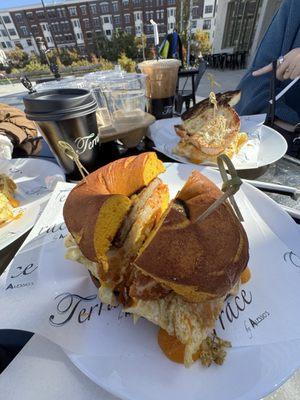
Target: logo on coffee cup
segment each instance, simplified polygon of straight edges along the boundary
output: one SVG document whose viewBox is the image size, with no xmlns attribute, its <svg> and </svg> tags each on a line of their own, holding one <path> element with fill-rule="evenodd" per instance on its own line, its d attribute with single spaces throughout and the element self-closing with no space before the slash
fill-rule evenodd
<svg viewBox="0 0 300 400">
<path fill-rule="evenodd" d="M 165 106 L 163 110 L 162 115 L 164 115 L 171 114 L 173 110 L 173 105 L 168 105 L 170 106 Z"/>
<path fill-rule="evenodd" d="M 99 135 L 92 133 L 88 136 L 75 138 L 75 144 L 77 148 L 76 152 L 79 155 L 83 154 L 86 150 L 91 150 L 95 147 L 94 146 L 98 144 L 100 140 L 99 137 Z"/>
</svg>

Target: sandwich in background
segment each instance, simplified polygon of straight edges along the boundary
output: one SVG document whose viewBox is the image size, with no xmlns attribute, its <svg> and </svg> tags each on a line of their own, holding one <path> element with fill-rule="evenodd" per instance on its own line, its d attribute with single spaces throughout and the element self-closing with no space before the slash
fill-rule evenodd
<svg viewBox="0 0 300 400">
<path fill-rule="evenodd" d="M 183 113 L 181 117 L 183 121 L 181 125 L 175 125 L 175 132 L 181 139 L 173 150 L 175 154 L 185 157 L 192 162 L 198 164 L 204 162 L 208 162 L 217 163 L 217 157 L 221 154 L 225 154 L 230 158 L 237 154 L 243 145 L 247 142 L 248 138 L 247 134 L 240 132 L 240 119 L 233 106 L 237 104 L 240 99 L 240 91 L 232 91 L 228 92 L 215 94 L 212 92 L 209 98 L 205 99 Z"/>
</svg>

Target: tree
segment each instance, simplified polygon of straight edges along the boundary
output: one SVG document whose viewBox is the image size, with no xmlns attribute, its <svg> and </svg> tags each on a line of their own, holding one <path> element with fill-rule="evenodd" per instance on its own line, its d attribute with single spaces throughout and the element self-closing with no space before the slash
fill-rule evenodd
<svg viewBox="0 0 300 400">
<path fill-rule="evenodd" d="M 135 44 L 139 52 L 142 51 L 143 56 L 143 60 L 146 60 L 146 57 L 145 50 L 147 46 L 147 36 L 143 33 L 142 32 L 141 36 L 137 36 L 134 38 Z"/>
<path fill-rule="evenodd" d="M 123 51 L 127 57 L 134 59 L 138 58 L 138 49 L 134 39 L 134 36 L 125 32 L 121 32 L 117 30 L 113 34 L 111 39 L 108 39 L 104 34 L 100 32 L 95 35 L 95 46 L 97 51 L 96 53 L 97 57 L 102 57 L 110 61 L 117 61 Z"/>
<path fill-rule="evenodd" d="M 136 62 L 130 58 L 126 56 L 126 55 L 123 51 L 120 55 L 120 56 L 118 59 L 118 63 L 121 67 L 121 68 L 127 72 L 135 72 L 136 64 Z"/>
<path fill-rule="evenodd" d="M 70 66 L 72 63 L 77 62 L 80 60 L 80 57 L 77 51 L 63 48 L 60 52 L 60 59 L 63 65 L 68 66 Z"/>
<path fill-rule="evenodd" d="M 16 48 L 7 52 L 7 57 L 13 67 L 23 68 L 24 67 L 29 63 L 29 57 L 27 53 L 23 50 L 19 49 L 21 48 L 16 47 Z"/>
<path fill-rule="evenodd" d="M 205 54 L 210 53 L 212 46 L 211 42 L 210 41 L 210 37 L 209 33 L 199 29 L 197 29 L 193 36 L 193 42 L 195 49 L 195 53 L 199 54 L 200 52 Z"/>
</svg>

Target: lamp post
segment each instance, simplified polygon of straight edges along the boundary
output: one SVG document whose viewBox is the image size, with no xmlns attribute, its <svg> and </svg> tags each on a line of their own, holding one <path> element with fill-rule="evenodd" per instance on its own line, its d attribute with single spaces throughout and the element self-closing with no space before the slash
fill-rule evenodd
<svg viewBox="0 0 300 400">
<path fill-rule="evenodd" d="M 60 54 L 59 49 L 56 42 L 55 36 L 53 32 L 50 20 L 49 20 L 47 11 L 46 7 L 44 3 L 44 0 L 41 0 L 42 6 L 45 14 L 45 18 L 46 18 L 53 41 L 54 45 L 58 55 Z"/>
<path fill-rule="evenodd" d="M 48 50 L 49 51 L 46 47 L 42 39 L 43 38 L 37 38 L 37 45 L 39 49 L 40 54 L 45 57 L 46 61 L 50 68 L 50 63 L 49 59 L 47 55 Z"/>
<path fill-rule="evenodd" d="M 145 52 L 145 50 L 144 35 L 143 22 L 142 20 L 141 22 L 141 37 L 142 45 L 143 61 L 147 60 L 146 59 Z"/>
</svg>

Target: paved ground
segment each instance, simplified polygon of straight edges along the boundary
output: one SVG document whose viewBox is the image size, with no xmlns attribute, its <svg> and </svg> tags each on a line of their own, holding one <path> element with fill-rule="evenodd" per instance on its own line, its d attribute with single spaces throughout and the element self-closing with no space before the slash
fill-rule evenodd
<svg viewBox="0 0 300 400">
<path fill-rule="evenodd" d="M 212 73 L 214 76 L 216 81 L 222 85 L 220 91 L 224 91 L 231 90 L 235 89 L 240 80 L 244 74 L 246 70 L 222 70 L 224 71 L 208 69 L 202 78 L 199 86 L 197 92 L 197 97 L 208 97 L 210 90 L 210 86 L 209 81 L 207 78 L 207 73 Z M 0 85 L 0 102 L 12 105 L 23 109 L 23 103 L 22 98 L 26 93 L 22 84 L 18 83 L 16 84 Z"/>
<path fill-rule="evenodd" d="M 210 84 L 206 74 L 210 73 L 213 74 L 216 81 L 221 85 L 221 89 L 217 88 L 216 91 L 224 92 L 230 90 L 234 90 L 237 86 L 241 79 L 245 75 L 246 70 L 218 70 L 208 69 L 205 73 L 200 82 L 197 92 L 197 96 L 208 97 L 210 90 Z"/>
</svg>

